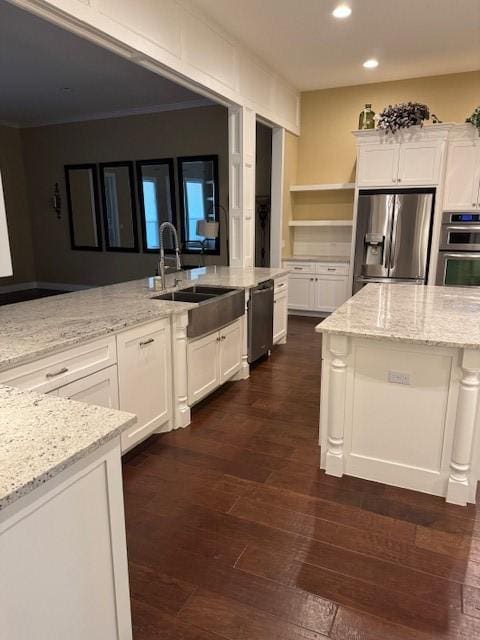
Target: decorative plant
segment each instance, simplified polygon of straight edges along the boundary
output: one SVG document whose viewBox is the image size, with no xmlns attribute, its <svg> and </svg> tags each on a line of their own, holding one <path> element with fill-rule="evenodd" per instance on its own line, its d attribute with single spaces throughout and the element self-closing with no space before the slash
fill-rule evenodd
<svg viewBox="0 0 480 640">
<path fill-rule="evenodd" d="M 471 124 L 477 128 L 479 134 L 480 136 L 480 106 L 478 106 L 471 115 L 471 116 L 466 119 L 466 122 Z"/>
<path fill-rule="evenodd" d="M 378 123 L 378 128 L 388 132 L 394 133 L 402 128 L 408 128 L 415 125 L 423 126 L 423 120 L 430 120 L 430 112 L 428 106 L 424 104 L 408 102 L 394 105 L 390 105 L 384 109 L 380 115 Z"/>
</svg>

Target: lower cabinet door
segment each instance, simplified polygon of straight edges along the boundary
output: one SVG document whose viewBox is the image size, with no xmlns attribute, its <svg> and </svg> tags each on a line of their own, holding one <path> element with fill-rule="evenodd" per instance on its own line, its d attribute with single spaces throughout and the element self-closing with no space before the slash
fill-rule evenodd
<svg viewBox="0 0 480 640">
<path fill-rule="evenodd" d="M 219 331 L 199 339 L 189 342 L 187 349 L 188 387 L 188 402 L 190 405 L 197 402 L 219 386 L 220 382 L 219 377 L 219 365 L 218 367 L 220 338 Z"/>
<path fill-rule="evenodd" d="M 286 291 L 275 295 L 274 302 L 274 315 L 273 338 L 273 342 L 274 344 L 286 336 L 287 330 L 288 315 L 287 311 L 288 295 Z"/>
<path fill-rule="evenodd" d="M 132 329 L 117 336 L 119 391 L 120 409 L 137 415 L 137 423 L 122 433 L 122 451 L 126 451 L 145 438 L 171 418 L 172 410 L 172 394 L 170 330 L 169 320 L 165 319 L 149 325 Z"/>
<path fill-rule="evenodd" d="M 344 276 L 316 276 L 315 289 L 315 310 L 329 312 L 331 312 L 335 310 L 348 299 L 348 277 Z"/>
<path fill-rule="evenodd" d="M 219 331 L 220 341 L 219 359 L 220 369 L 220 384 L 226 381 L 239 371 L 241 365 L 242 353 L 242 340 L 241 323 L 239 319 L 238 321 L 224 328 Z"/>
<path fill-rule="evenodd" d="M 105 369 L 90 375 L 60 388 L 54 392 L 56 395 L 74 400 L 109 408 L 115 409 L 119 409 L 118 388 L 118 381 L 117 366 L 113 365 Z"/>
<path fill-rule="evenodd" d="M 307 274 L 296 274 L 290 273 L 288 279 L 288 307 L 292 309 L 307 310 L 312 310 L 314 305 L 314 282 L 315 278 L 311 275 Z"/>
</svg>

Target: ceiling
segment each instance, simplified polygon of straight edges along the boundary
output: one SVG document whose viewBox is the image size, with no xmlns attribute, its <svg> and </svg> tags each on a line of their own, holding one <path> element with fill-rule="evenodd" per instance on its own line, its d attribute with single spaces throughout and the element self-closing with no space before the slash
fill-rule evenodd
<svg viewBox="0 0 480 640">
<path fill-rule="evenodd" d="M 4 0 L 0 0 L 0 121 L 19 126 L 28 126 L 157 111 L 209 103 L 198 95 L 127 60 L 9 4 Z"/>
<path fill-rule="evenodd" d="M 249 0 L 193 0 L 194 4 L 212 18 L 235 38 L 243 43 L 298 89 L 305 90 L 351 85 L 480 69 L 480 0 Z M 338 21 L 330 13 L 340 3 L 348 4 L 352 10 L 351 17 Z M 374 70 L 363 69 L 362 62 L 371 57 L 378 58 L 380 65 Z"/>
</svg>

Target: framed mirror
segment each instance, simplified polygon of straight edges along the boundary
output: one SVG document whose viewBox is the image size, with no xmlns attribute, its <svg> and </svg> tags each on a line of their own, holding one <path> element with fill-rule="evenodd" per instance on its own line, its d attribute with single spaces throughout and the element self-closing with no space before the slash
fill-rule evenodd
<svg viewBox="0 0 480 640">
<path fill-rule="evenodd" d="M 72 250 L 88 250 L 101 251 L 102 247 L 100 227 L 100 218 L 98 192 L 97 172 L 95 164 L 77 164 L 64 166 L 71 245 Z"/>
<path fill-rule="evenodd" d="M 138 240 L 136 210 L 135 202 L 133 165 L 131 161 L 100 163 L 100 172 L 105 240 L 107 251 L 139 252 Z"/>
<path fill-rule="evenodd" d="M 179 189 L 180 195 L 182 239 L 184 244 L 184 253 L 203 253 L 217 256 L 220 252 L 219 198 L 218 179 L 218 156 L 214 155 L 178 157 Z"/>
<path fill-rule="evenodd" d="M 137 161 L 136 165 L 137 183 L 140 208 L 142 232 L 142 243 L 144 252 L 159 252 L 159 227 L 163 222 L 168 221 L 175 225 L 177 224 L 174 191 L 174 175 L 173 158 L 159 159 Z M 173 251 L 172 236 L 169 232 L 164 238 L 167 251 Z"/>
</svg>

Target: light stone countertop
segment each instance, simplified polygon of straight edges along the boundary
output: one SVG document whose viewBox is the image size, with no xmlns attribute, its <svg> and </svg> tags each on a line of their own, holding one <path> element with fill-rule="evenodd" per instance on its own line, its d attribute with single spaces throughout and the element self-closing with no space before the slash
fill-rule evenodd
<svg viewBox="0 0 480 640">
<path fill-rule="evenodd" d="M 313 262 L 336 263 L 350 263 L 350 256 L 318 256 L 313 255 L 299 256 L 295 256 L 283 257 L 282 260 L 284 262 Z"/>
<path fill-rule="evenodd" d="M 118 435 L 126 428 L 135 422 L 136 418 L 131 414 L 42 394 L 27 392 L 5 386 L 0 386 L 0 510 L 19 499 Z"/>
<path fill-rule="evenodd" d="M 0 307 L 0 372 L 99 337 L 118 332 L 133 326 L 157 320 L 193 308 L 196 304 L 155 300 L 151 298 L 163 292 L 150 290 L 148 278 L 84 290 Z M 289 273 L 287 269 L 249 269 L 222 267 L 207 267 L 169 274 L 168 280 L 172 285 L 175 277 L 182 277 L 179 289 L 198 283 L 247 288 L 255 286 L 261 281 Z"/>
<path fill-rule="evenodd" d="M 402 284 L 371 284 L 363 288 L 316 327 L 316 332 L 352 336 L 362 338 L 374 338 L 402 342 L 459 348 L 480 349 L 480 290 L 476 288 L 467 288 Z"/>
</svg>

